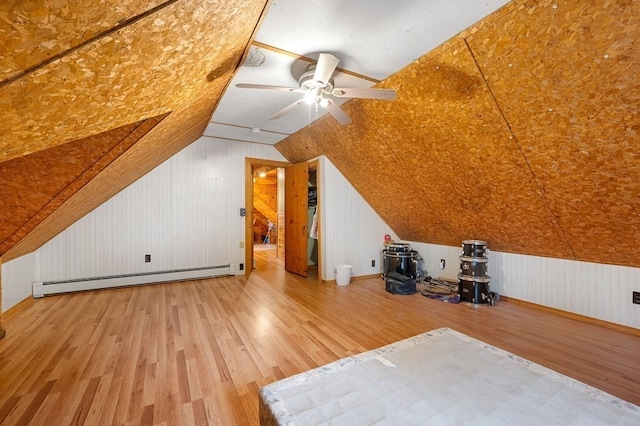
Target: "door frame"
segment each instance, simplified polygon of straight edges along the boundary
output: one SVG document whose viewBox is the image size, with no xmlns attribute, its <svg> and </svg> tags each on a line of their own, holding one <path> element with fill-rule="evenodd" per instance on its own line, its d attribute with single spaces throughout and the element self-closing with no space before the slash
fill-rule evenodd
<svg viewBox="0 0 640 426">
<path fill-rule="evenodd" d="M 252 221 L 253 211 L 253 171 L 254 167 L 263 166 L 269 166 L 285 168 L 291 164 L 287 162 L 253 158 L 246 157 L 245 160 L 245 231 L 244 245 L 245 251 L 245 276 L 247 277 L 251 274 L 253 267 L 254 254 L 253 249 L 253 225 Z"/>
<path fill-rule="evenodd" d="M 324 281 L 324 274 L 323 265 L 324 263 L 322 245 L 323 226 L 324 226 L 322 219 L 323 192 L 321 175 L 322 176 L 320 161 L 316 158 L 307 162 L 309 170 L 316 170 L 316 177 L 317 203 L 316 208 L 318 228 L 318 237 L 317 241 L 318 249 L 317 276 L 318 281 Z"/>
</svg>

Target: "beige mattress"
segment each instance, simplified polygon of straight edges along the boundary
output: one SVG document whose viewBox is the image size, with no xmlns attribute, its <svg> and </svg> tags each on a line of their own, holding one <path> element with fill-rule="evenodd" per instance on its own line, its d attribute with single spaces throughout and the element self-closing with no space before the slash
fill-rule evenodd
<svg viewBox="0 0 640 426">
<path fill-rule="evenodd" d="M 640 425 L 640 407 L 502 350 L 447 328 L 435 330 L 368 352 L 339 360 L 321 367 L 278 381 L 262 388 L 260 392 L 260 420 L 263 425 L 314 425 L 321 424 L 344 425 L 451 425 L 471 424 L 506 425 Z"/>
</svg>

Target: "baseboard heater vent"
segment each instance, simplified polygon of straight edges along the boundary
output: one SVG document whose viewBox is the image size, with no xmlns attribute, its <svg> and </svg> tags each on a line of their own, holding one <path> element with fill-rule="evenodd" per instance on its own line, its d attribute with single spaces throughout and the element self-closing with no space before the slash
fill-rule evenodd
<svg viewBox="0 0 640 426">
<path fill-rule="evenodd" d="M 88 290 L 147 284 L 198 279 L 229 275 L 235 274 L 235 265 L 226 265 L 192 268 L 118 275 L 87 278 L 56 281 L 33 282 L 33 298 L 39 298 L 47 294 L 54 294 Z"/>
</svg>

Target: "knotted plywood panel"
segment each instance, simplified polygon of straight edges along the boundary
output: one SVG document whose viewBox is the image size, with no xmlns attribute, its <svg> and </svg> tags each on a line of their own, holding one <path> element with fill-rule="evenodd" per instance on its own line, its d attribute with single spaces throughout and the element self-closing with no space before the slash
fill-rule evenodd
<svg viewBox="0 0 640 426">
<path fill-rule="evenodd" d="M 522 3 L 512 18 L 495 22 L 470 37 L 468 42 L 521 148 L 528 166 L 531 170 L 577 259 L 589 261 L 640 266 L 637 249 L 640 238 L 640 73 L 640 43 L 640 2 L 620 0 L 599 2 L 553 1 L 530 1 Z"/>
<path fill-rule="evenodd" d="M 159 115 L 182 108 L 204 91 L 211 82 L 222 78 L 226 82 L 239 63 L 246 45 L 265 5 L 264 1 L 253 0 L 244 2 L 202 0 L 173 3 L 146 17 L 78 49 L 51 63 L 30 73 L 0 89 L 0 108 L 3 112 L 3 119 L 0 123 L 0 162 L 150 117 Z"/>
</svg>

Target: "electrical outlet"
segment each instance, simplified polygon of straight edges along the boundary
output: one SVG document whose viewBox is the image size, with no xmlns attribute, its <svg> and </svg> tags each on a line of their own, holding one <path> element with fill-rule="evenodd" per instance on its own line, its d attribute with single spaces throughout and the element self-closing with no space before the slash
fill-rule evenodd
<svg viewBox="0 0 640 426">
<path fill-rule="evenodd" d="M 640 292 L 636 291 L 633 291 L 633 296 L 632 303 L 635 304 L 640 304 Z"/>
<path fill-rule="evenodd" d="M 445 263 L 446 265 L 445 259 L 440 259 L 440 268 L 441 270 L 445 269 Z"/>
<path fill-rule="evenodd" d="M 242 263 L 239 264 L 239 269 L 240 271 L 244 270 L 244 264 Z"/>
<path fill-rule="evenodd" d="M 371 267 L 375 267 L 375 260 L 372 260 L 371 263 Z"/>
<path fill-rule="evenodd" d="M 241 248 L 241 249 L 245 247 L 244 245 L 244 241 L 240 241 L 239 244 L 239 248 Z"/>
<path fill-rule="evenodd" d="M 150 254 L 146 254 L 144 258 L 145 263 L 147 263 L 151 262 L 151 256 Z"/>
</svg>

